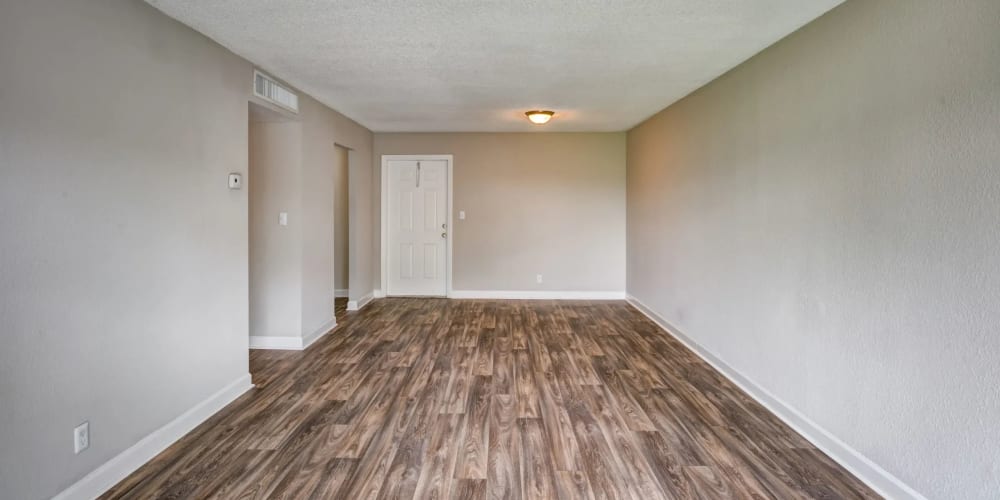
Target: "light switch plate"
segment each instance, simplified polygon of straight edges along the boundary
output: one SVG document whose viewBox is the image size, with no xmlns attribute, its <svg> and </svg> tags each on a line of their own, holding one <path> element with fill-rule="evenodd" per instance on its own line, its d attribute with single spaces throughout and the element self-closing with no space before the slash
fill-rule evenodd
<svg viewBox="0 0 1000 500">
<path fill-rule="evenodd" d="M 460 210 L 459 213 L 459 218 L 460 220 L 464 220 L 465 218 L 465 214 L 464 210 Z"/>
<path fill-rule="evenodd" d="M 288 224 L 288 213 L 286 212 L 280 212 L 279 215 L 279 224 L 282 226 L 287 226 Z"/>
<path fill-rule="evenodd" d="M 236 190 L 241 189 L 242 185 L 242 176 L 237 173 L 230 173 L 228 179 L 228 183 L 229 189 Z"/>
</svg>

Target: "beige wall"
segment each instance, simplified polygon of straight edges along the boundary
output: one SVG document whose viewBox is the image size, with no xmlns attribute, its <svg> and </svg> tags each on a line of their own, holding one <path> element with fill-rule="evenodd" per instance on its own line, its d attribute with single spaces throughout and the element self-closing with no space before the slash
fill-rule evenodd
<svg viewBox="0 0 1000 500">
<path fill-rule="evenodd" d="M 227 173 L 247 173 L 247 106 L 251 77 L 250 64 L 141 2 L 122 0 L 94 2 L 56 0 L 41 2 L 0 1 L 0 133 L 0 338 L 0 498 L 47 499 L 225 386 L 247 376 L 248 285 L 247 268 L 247 190 L 227 190 Z M 91 448 L 74 456 L 71 430 L 85 420 L 91 423 Z"/>
<path fill-rule="evenodd" d="M 302 162 L 302 124 L 279 116 L 278 121 L 259 121 L 260 114 L 251 113 L 249 144 L 249 173 L 246 184 L 249 190 L 250 320 L 249 336 L 296 337 L 303 335 L 302 318 L 301 256 L 303 251 L 303 225 L 301 219 L 300 169 L 294 167 Z M 289 226 L 280 226 L 278 220 L 280 212 L 289 212 Z"/>
<path fill-rule="evenodd" d="M 453 288 L 457 290 L 546 291 L 620 291 L 624 290 L 625 222 L 625 135 L 621 133 L 459 133 L 400 134 L 375 135 L 376 193 L 380 188 L 381 154 L 453 154 L 454 158 Z M 466 220 L 458 220 L 458 210 L 466 211 Z M 379 231 L 376 235 L 375 256 L 379 253 Z M 536 284 L 536 274 L 543 274 L 543 284 Z"/>
<path fill-rule="evenodd" d="M 334 212 L 335 220 L 335 249 L 334 253 L 335 263 L 335 289 L 340 290 L 347 290 L 349 282 L 349 205 L 348 201 L 349 185 L 348 169 L 349 165 L 349 150 L 338 145 L 336 149 L 334 170 L 335 206 Z"/>
<path fill-rule="evenodd" d="M 1000 2 L 989 0 L 942 2 L 935 0 L 849 1 L 628 133 L 628 292 L 735 370 L 929 498 L 987 499 L 1000 492 L 1000 362 L 1000 251 L 1000 15 Z"/>
</svg>

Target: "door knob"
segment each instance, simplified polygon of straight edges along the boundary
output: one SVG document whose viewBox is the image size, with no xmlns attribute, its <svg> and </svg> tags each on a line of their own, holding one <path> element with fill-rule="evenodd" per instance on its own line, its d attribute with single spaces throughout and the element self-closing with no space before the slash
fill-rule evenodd
<svg viewBox="0 0 1000 500">
<path fill-rule="evenodd" d="M 441 237 L 444 238 L 446 238 L 446 233 L 442 232 L 444 233 L 441 233 Z"/>
</svg>

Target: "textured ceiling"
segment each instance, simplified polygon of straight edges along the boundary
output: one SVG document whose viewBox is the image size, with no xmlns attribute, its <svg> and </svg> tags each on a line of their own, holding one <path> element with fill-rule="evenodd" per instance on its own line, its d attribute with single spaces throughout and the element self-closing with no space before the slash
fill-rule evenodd
<svg viewBox="0 0 1000 500">
<path fill-rule="evenodd" d="M 381 0 L 147 0 L 151 4 L 374 131 L 619 131 L 628 129 L 842 2 L 840 0 Z M 533 108 L 554 109 L 558 115 L 544 127 L 530 125 L 521 113 Z"/>
</svg>

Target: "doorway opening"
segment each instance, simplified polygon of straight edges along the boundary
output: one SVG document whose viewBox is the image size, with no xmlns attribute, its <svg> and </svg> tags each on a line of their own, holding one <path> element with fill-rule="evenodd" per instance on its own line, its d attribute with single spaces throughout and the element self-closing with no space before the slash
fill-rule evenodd
<svg viewBox="0 0 1000 500">
<path fill-rule="evenodd" d="M 244 188 L 248 190 L 249 345 L 251 349 L 302 349 L 302 317 L 299 297 L 286 292 L 298 265 L 293 233 L 301 223 L 297 208 L 295 178 L 288 173 L 289 167 L 301 164 L 301 123 L 297 117 L 250 100 L 248 104 L 248 170 Z"/>
<path fill-rule="evenodd" d="M 349 174 L 350 150 L 338 144 L 335 148 L 334 181 L 334 227 L 335 231 L 334 240 L 334 256 L 335 312 L 338 322 L 346 315 L 350 284 L 350 241 Z"/>
</svg>

